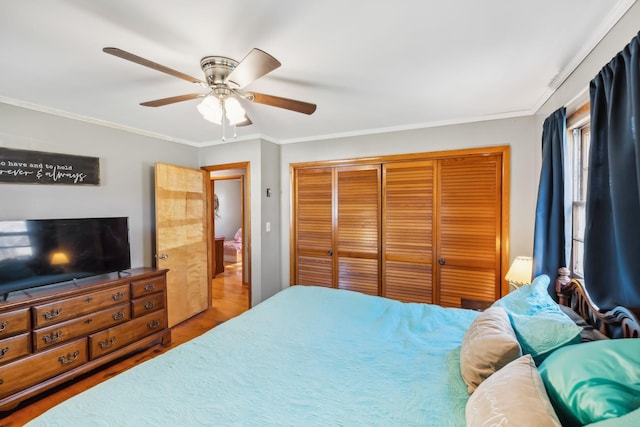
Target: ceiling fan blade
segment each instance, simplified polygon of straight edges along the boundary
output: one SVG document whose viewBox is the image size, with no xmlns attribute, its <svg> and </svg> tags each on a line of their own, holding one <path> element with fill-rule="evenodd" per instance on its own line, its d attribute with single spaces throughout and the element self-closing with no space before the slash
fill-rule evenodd
<svg viewBox="0 0 640 427">
<path fill-rule="evenodd" d="M 238 88 L 242 88 L 277 68 L 282 64 L 276 59 L 267 53 L 255 47 L 243 60 L 239 62 L 235 69 L 228 76 L 227 80 L 232 82 L 238 85 Z"/>
<path fill-rule="evenodd" d="M 249 117 L 245 115 L 246 118 L 247 119 L 242 122 L 236 124 L 235 126 L 239 127 L 248 126 L 252 124 L 252 122 Z"/>
<path fill-rule="evenodd" d="M 206 96 L 206 94 L 196 93 L 188 94 L 176 96 L 160 99 L 140 103 L 140 105 L 150 107 L 157 107 L 179 102 L 200 98 Z"/>
<path fill-rule="evenodd" d="M 270 95 L 252 92 L 248 92 L 243 95 L 244 98 L 250 101 L 272 106 L 310 115 L 315 112 L 317 106 L 314 104 L 296 100 Z"/>
<path fill-rule="evenodd" d="M 207 87 L 206 83 L 201 80 L 159 64 L 133 54 L 114 47 L 107 47 L 103 48 L 104 52 L 121 58 L 153 69 L 190 82 L 201 84 Z"/>
</svg>

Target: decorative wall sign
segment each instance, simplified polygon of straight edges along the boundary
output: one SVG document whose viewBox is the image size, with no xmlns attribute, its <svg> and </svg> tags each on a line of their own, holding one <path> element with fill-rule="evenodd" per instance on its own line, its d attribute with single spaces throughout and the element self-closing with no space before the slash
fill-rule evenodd
<svg viewBox="0 0 640 427">
<path fill-rule="evenodd" d="M 23 150 L 4 148 L 0 147 L 0 183 L 60 184 L 73 185 L 99 185 L 99 158 Z"/>
</svg>

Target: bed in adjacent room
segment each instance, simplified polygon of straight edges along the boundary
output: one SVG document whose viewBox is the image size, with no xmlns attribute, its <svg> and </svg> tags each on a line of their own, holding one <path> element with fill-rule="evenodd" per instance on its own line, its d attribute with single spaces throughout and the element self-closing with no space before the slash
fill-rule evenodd
<svg viewBox="0 0 640 427">
<path fill-rule="evenodd" d="M 279 293 L 241 315 L 192 340 L 65 401 L 32 421 L 28 426 L 118 425 L 315 426 L 448 426 L 489 425 L 502 417 L 521 427 L 523 416 L 536 426 L 552 425 L 567 414 L 556 414 L 544 390 L 541 373 L 553 376 L 554 370 L 564 369 L 565 358 L 556 363 L 556 354 L 596 343 L 579 343 L 587 326 L 575 323 L 546 295 L 547 279 L 508 296 L 485 312 L 396 301 L 349 291 L 296 285 Z M 638 333 L 631 314 L 608 319 L 618 325 L 623 317 L 629 334 Z M 628 405 L 619 411 L 640 413 Z M 627 347 L 617 349 L 627 358 L 630 351 Z M 553 397 L 562 400 L 561 386 Z M 553 331 L 552 337 L 543 337 L 542 331 Z M 640 346 L 640 340 L 607 340 L 632 342 Z M 499 356 L 490 353 L 496 348 L 501 348 Z M 546 373 L 536 367 L 548 364 Z M 497 404 L 494 396 L 503 396 Z"/>
<path fill-rule="evenodd" d="M 235 263 L 242 262 L 242 254 L 243 250 L 242 239 L 242 227 L 235 234 L 233 240 L 225 240 L 223 244 L 224 254 L 224 261 L 226 262 Z"/>
</svg>

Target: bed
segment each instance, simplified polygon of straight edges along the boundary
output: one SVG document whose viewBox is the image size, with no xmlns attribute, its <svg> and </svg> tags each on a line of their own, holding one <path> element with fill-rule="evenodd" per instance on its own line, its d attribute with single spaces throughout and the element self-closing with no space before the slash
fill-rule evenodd
<svg viewBox="0 0 640 427">
<path fill-rule="evenodd" d="M 554 367 L 545 365 L 573 349 L 578 348 L 589 354 L 587 346 L 616 341 L 640 345 L 640 340 L 607 340 L 579 343 L 585 331 L 597 329 L 603 335 L 613 329 L 621 336 L 636 336 L 640 329 L 632 314 L 624 310 L 611 314 L 597 313 L 587 318 L 598 322 L 580 325 L 559 309 L 557 304 L 540 298 L 542 289 L 546 290 L 550 279 L 543 277 L 504 298 L 484 312 L 396 301 L 349 291 L 308 286 L 293 286 L 282 291 L 243 314 L 192 340 L 63 402 L 30 422 L 29 426 L 122 425 L 311 426 L 431 426 L 498 425 L 499 419 L 507 419 L 514 425 L 560 425 L 551 402 L 542 385 L 542 373 L 552 372 Z M 528 353 L 514 350 L 513 342 L 506 346 L 512 360 L 487 363 L 494 355 L 488 354 L 500 346 L 500 334 L 483 330 L 494 312 L 502 319 L 499 330 L 514 322 L 514 327 L 506 333 L 527 344 Z M 524 335 L 541 319 L 546 330 L 560 311 L 567 328 L 578 334 L 569 340 L 559 330 L 540 342 Z M 525 389 L 516 378 L 520 372 L 527 379 L 534 378 L 533 391 L 540 404 L 525 397 Z M 616 413 L 615 422 L 631 416 L 628 426 L 640 421 L 640 410 L 631 408 L 626 415 Z M 561 293 L 574 292 L 579 283 L 572 283 L 561 288 Z M 640 351 L 636 351 L 630 370 L 639 363 Z M 508 411 L 526 411 L 526 423 L 518 421 L 523 415 Z M 614 425 L 605 420 L 592 425 L 600 427 Z M 567 297 L 567 304 L 576 308 L 576 298 Z M 469 375 L 469 358 L 477 369 Z M 629 391 L 639 392 L 640 380 Z M 534 364 L 533 355 L 546 358 Z M 560 339 L 567 341 L 549 351 Z M 492 365 L 494 372 L 487 375 L 486 369 Z M 473 375 L 482 379 L 477 385 L 473 380 Z"/>
<path fill-rule="evenodd" d="M 240 228 L 235 234 L 233 240 L 225 240 L 223 244 L 224 252 L 224 261 L 226 262 L 235 263 L 242 262 L 242 254 L 243 250 L 242 245 L 242 229 Z"/>
</svg>

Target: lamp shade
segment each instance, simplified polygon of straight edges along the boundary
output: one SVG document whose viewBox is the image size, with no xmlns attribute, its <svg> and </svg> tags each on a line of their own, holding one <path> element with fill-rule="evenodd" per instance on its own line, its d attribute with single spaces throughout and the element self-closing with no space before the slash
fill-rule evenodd
<svg viewBox="0 0 640 427">
<path fill-rule="evenodd" d="M 512 287 L 517 288 L 523 285 L 531 283 L 533 262 L 532 257 L 521 256 L 517 256 L 510 267 L 504 279 L 507 280 Z"/>
<path fill-rule="evenodd" d="M 50 263 L 52 265 L 64 265 L 69 263 L 70 261 L 68 256 L 65 252 L 61 251 L 56 251 L 58 252 L 54 252 L 51 256 Z"/>
</svg>

